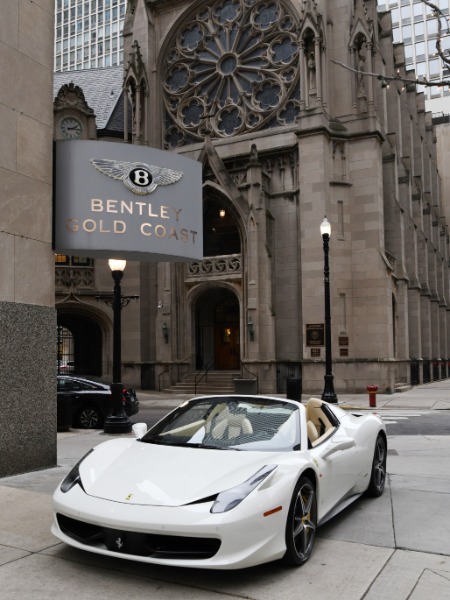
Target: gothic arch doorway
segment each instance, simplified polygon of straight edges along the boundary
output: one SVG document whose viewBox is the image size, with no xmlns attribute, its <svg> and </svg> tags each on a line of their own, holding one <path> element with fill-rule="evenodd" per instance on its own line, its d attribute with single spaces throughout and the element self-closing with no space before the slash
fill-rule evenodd
<svg viewBox="0 0 450 600">
<path fill-rule="evenodd" d="M 94 320 L 83 315 L 73 314 L 58 314 L 57 320 L 58 328 L 58 363 L 62 363 L 66 364 L 70 362 L 70 372 L 79 374 L 101 376 L 102 374 L 102 333 L 99 324 Z"/>
<path fill-rule="evenodd" d="M 205 257 L 221 256 L 241 253 L 241 238 L 237 221 L 235 209 L 227 203 L 221 195 L 210 191 L 208 191 L 205 196 L 203 207 L 203 253 Z"/>
<path fill-rule="evenodd" d="M 207 291 L 200 296 L 196 304 L 195 316 L 196 334 L 196 368 L 200 369 L 207 365 L 216 370 L 240 370 L 240 334 L 239 301 L 235 294 L 230 290 L 222 287 L 218 287 Z"/>
</svg>

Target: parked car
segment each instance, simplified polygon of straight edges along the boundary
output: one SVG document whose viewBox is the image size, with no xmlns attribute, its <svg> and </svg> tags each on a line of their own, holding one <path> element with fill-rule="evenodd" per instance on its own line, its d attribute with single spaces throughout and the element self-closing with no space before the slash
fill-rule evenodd
<svg viewBox="0 0 450 600">
<path fill-rule="evenodd" d="M 57 363 L 57 372 L 58 374 L 62 374 L 73 373 L 75 370 L 75 365 L 74 361 L 66 361 L 58 360 Z"/>
<path fill-rule="evenodd" d="M 65 399 L 70 399 L 71 403 L 72 421 L 72 427 L 91 429 L 102 427 L 105 419 L 109 414 L 111 406 L 111 393 L 110 386 L 107 384 L 83 378 L 63 375 L 57 375 L 57 401 L 62 405 Z M 125 413 L 129 416 L 136 414 L 139 409 L 139 404 L 134 387 L 123 387 L 122 398 Z"/>
<path fill-rule="evenodd" d="M 57 538 L 76 548 L 107 556 L 163 565 L 217 569 L 244 568 L 279 559 L 292 566 L 301 566 L 312 554 L 317 527 L 364 494 L 375 498 L 383 493 L 386 479 L 387 435 L 382 419 L 374 413 L 356 414 L 314 398 L 306 404 L 262 396 L 232 395 L 197 398 L 183 403 L 147 431 L 145 422 L 132 425 L 137 438 L 123 437 L 97 445 L 76 464 L 58 487 L 53 496 L 54 516 L 52 531 Z"/>
</svg>

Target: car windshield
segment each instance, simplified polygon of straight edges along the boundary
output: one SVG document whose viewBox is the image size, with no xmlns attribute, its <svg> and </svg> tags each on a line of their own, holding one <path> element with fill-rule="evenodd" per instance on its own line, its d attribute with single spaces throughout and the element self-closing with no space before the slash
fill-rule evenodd
<svg viewBox="0 0 450 600">
<path fill-rule="evenodd" d="M 183 404 L 150 429 L 140 441 L 148 443 L 196 448 L 202 448 L 232 450 L 291 451 L 300 448 L 299 407 L 293 403 L 258 397 L 233 397 L 215 397 L 192 400 Z"/>
</svg>

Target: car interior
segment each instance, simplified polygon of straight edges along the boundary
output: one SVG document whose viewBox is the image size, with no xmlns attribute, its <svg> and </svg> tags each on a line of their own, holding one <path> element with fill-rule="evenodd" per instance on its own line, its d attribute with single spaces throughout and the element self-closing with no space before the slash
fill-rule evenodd
<svg viewBox="0 0 450 600">
<path fill-rule="evenodd" d="M 307 429 L 308 442 L 310 447 L 315 447 L 329 437 L 337 429 L 338 423 L 337 419 L 332 414 L 327 405 L 321 400 L 317 398 L 312 398 L 306 403 Z"/>
<path fill-rule="evenodd" d="M 214 439 L 232 439 L 245 434 L 251 434 L 253 430 L 251 423 L 247 417 L 245 412 L 231 412 L 226 406 L 216 417 L 216 419 L 210 433 Z M 206 429 L 208 433 L 208 427 Z"/>
</svg>

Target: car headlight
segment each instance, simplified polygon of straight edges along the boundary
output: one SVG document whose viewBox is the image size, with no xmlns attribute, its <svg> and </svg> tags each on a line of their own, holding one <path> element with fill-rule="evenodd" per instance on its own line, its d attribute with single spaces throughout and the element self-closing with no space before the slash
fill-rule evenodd
<svg viewBox="0 0 450 600">
<path fill-rule="evenodd" d="M 74 485 L 79 484 L 83 488 L 80 475 L 79 470 L 80 465 L 93 450 L 92 449 L 82 457 L 65 477 L 60 486 L 60 490 L 64 493 L 67 493 Z"/>
<path fill-rule="evenodd" d="M 230 511 L 238 505 L 263 481 L 273 472 L 277 465 L 266 465 L 246 481 L 235 487 L 220 493 L 217 497 L 211 509 L 211 513 L 220 513 Z"/>
</svg>

